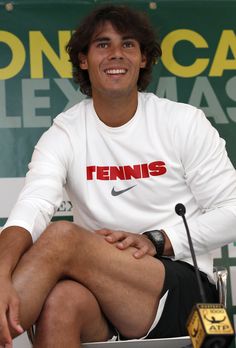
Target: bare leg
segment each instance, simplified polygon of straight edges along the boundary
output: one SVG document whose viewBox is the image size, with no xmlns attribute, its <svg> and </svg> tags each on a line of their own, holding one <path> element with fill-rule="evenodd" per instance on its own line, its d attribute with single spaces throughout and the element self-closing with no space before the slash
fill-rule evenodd
<svg viewBox="0 0 236 348">
<path fill-rule="evenodd" d="M 80 348 L 80 342 L 105 341 L 112 336 L 107 322 L 103 315 L 96 299 L 90 291 L 80 284 L 74 281 L 68 280 L 60 281 L 50 293 L 45 303 L 37 324 L 34 348 L 62 348 L 66 347 L 75 348 Z"/>
<path fill-rule="evenodd" d="M 106 242 L 103 237 L 90 232 L 68 222 L 57 222 L 50 225 L 35 244 L 22 258 L 13 275 L 13 280 L 21 300 L 21 322 L 26 329 L 37 319 L 48 294 L 60 279 L 66 276 L 81 283 L 95 295 L 103 312 L 125 337 L 140 337 L 146 333 L 154 319 L 164 281 L 164 267 L 161 262 L 148 255 L 140 259 L 136 259 L 132 256 L 133 248 L 120 251 L 113 245 Z"/>
</svg>

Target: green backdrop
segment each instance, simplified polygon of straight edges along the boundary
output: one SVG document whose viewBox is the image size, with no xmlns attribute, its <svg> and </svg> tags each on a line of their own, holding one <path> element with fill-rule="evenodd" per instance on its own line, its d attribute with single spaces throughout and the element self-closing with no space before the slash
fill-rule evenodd
<svg viewBox="0 0 236 348">
<path fill-rule="evenodd" d="M 84 15 L 104 1 L 42 0 L 20 1 L 15 0 L 14 2 L 0 1 L 0 174 L 0 193 L 6 190 L 6 182 L 9 186 L 7 197 L 0 194 L 0 224 L 4 223 L 11 204 L 18 194 L 19 178 L 24 177 L 35 144 L 40 136 L 51 124 L 55 116 L 83 98 L 71 78 L 71 69 L 64 48 L 73 30 Z M 236 73 L 236 37 L 235 32 L 236 0 L 208 1 L 181 0 L 137 1 L 109 2 L 124 3 L 147 12 L 159 35 L 162 42 L 163 54 L 162 60 L 154 67 L 153 78 L 148 90 L 160 96 L 183 102 L 187 102 L 203 109 L 209 119 L 227 142 L 227 149 L 232 162 L 236 166 Z M 225 264 L 229 270 L 228 303 L 232 320 L 236 321 L 236 243 L 224 248 L 215 255 L 215 264 Z M 64 201 L 57 216 L 70 215 L 71 203 Z"/>
</svg>

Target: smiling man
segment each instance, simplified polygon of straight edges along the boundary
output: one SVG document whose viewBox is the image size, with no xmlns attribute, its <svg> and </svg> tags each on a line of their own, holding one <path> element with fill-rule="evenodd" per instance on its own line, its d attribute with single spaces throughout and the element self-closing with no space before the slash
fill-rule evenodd
<svg viewBox="0 0 236 348">
<path fill-rule="evenodd" d="M 73 66 L 75 79 L 80 85 L 81 91 L 89 97 L 57 116 L 51 128 L 41 137 L 34 151 L 24 187 L 0 236 L 0 345 L 12 347 L 12 339 L 36 322 L 36 333 L 34 347 L 79 347 L 81 342 L 102 341 L 112 339 L 137 339 L 182 336 L 187 334 L 185 324 L 193 305 L 201 300 L 192 263 L 184 226 L 174 211 L 176 203 L 181 202 L 185 204 L 194 246 L 207 301 L 216 302 L 218 298 L 213 278 L 213 265 L 209 251 L 235 240 L 236 208 L 236 180 L 235 171 L 227 156 L 224 142 L 201 111 L 191 106 L 161 99 L 151 93 L 144 92 L 150 80 L 152 66 L 162 53 L 152 28 L 144 15 L 133 11 L 126 7 L 110 5 L 94 10 L 73 34 L 67 48 Z M 74 222 L 61 221 L 49 223 L 61 202 L 63 186 L 67 191 L 74 206 Z"/>
<path fill-rule="evenodd" d="M 119 34 L 116 29 L 114 29 L 111 23 L 105 22 L 100 29 L 99 26 L 93 35 L 87 55 L 79 54 L 80 65 L 81 69 L 88 71 L 92 89 L 92 94 L 94 102 L 94 105 L 100 105 L 107 110 L 107 103 L 106 101 L 104 107 L 102 103 L 104 98 L 111 96 L 114 103 L 122 97 L 125 98 L 129 97 L 131 104 L 136 106 L 131 112 L 131 114 L 135 112 L 137 103 L 137 82 L 140 69 L 145 67 L 146 63 L 146 59 L 145 55 L 141 53 L 139 43 L 134 37 Z M 106 124 L 113 126 L 108 119 Z M 121 124 L 128 121 L 126 120 L 121 120 Z"/>
</svg>

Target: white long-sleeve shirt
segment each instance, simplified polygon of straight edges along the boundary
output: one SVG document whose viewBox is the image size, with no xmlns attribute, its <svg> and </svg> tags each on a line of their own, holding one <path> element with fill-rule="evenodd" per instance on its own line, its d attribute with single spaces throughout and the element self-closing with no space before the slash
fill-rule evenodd
<svg viewBox="0 0 236 348">
<path fill-rule="evenodd" d="M 80 225 L 91 230 L 102 228 L 116 229 L 138 233 L 153 229 L 164 229 L 172 244 L 176 259 L 180 259 L 192 263 L 185 229 L 181 218 L 175 212 L 175 205 L 180 202 L 186 206 L 186 214 L 200 269 L 212 276 L 212 261 L 209 251 L 236 240 L 236 173 L 227 155 L 224 142 L 201 111 L 189 105 L 173 102 L 166 99 L 161 99 L 150 93 L 139 93 L 137 110 L 133 118 L 121 127 L 108 127 L 97 116 L 94 109 L 92 99 L 86 99 L 55 118 L 52 126 L 41 138 L 35 148 L 26 178 L 26 182 L 17 202 L 10 215 L 5 227 L 15 225 L 27 228 L 35 241 L 49 223 L 61 202 L 64 185 L 73 204 L 74 221 Z"/>
</svg>

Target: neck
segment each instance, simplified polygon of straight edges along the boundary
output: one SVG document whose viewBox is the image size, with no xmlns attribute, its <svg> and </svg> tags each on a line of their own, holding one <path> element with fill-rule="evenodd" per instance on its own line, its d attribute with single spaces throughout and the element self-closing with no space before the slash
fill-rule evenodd
<svg viewBox="0 0 236 348">
<path fill-rule="evenodd" d="M 138 96 L 137 91 L 131 95 L 127 96 L 119 96 L 114 98 L 114 96 L 102 98 L 100 94 L 99 98 L 93 95 L 94 108 L 98 116 L 102 122 L 111 127 L 118 127 L 123 125 L 129 121 L 134 115 L 136 111 L 138 102 Z"/>
</svg>

